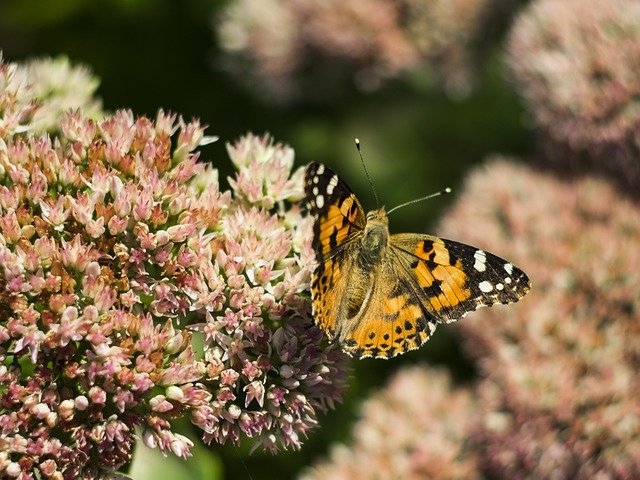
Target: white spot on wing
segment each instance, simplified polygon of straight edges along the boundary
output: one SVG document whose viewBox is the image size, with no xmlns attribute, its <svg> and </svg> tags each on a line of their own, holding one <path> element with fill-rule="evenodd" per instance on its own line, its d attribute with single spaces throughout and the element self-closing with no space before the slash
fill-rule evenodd
<svg viewBox="0 0 640 480">
<path fill-rule="evenodd" d="M 474 268 L 478 271 L 483 273 L 486 269 L 486 257 L 485 252 L 481 250 L 477 250 L 474 254 L 475 263 L 474 264 Z"/>
<path fill-rule="evenodd" d="M 322 208 L 324 205 L 324 199 L 322 195 L 318 195 L 316 198 L 316 204 L 317 208 Z"/>
<path fill-rule="evenodd" d="M 510 277 L 506 277 L 508 278 L 504 278 L 506 279 L 504 280 L 506 284 L 511 284 L 512 280 Z"/>
<path fill-rule="evenodd" d="M 337 185 L 338 183 L 338 179 L 337 175 L 334 174 L 334 175 L 331 179 L 327 187 L 327 192 L 330 196 L 332 194 L 334 189 Z"/>
<path fill-rule="evenodd" d="M 312 195 L 318 195 L 319 192 L 317 187 L 313 187 L 312 193 L 314 194 Z"/>
<path fill-rule="evenodd" d="M 504 286 L 502 283 L 498 283 L 497 285 L 496 283 L 496 289 L 500 291 L 503 290 Z"/>
<path fill-rule="evenodd" d="M 479 287 L 482 292 L 487 293 L 493 290 L 493 287 L 491 283 L 487 281 L 484 281 L 478 284 Z"/>
<path fill-rule="evenodd" d="M 319 178 L 317 175 L 313 177 L 313 183 L 316 184 L 319 182 Z"/>
<path fill-rule="evenodd" d="M 318 167 L 316 172 L 318 175 L 322 175 L 324 172 L 325 168 L 323 164 L 320 164 Z"/>
<path fill-rule="evenodd" d="M 510 275 L 512 274 L 513 270 L 513 264 L 509 263 L 506 263 L 504 266 L 505 271 Z"/>
</svg>

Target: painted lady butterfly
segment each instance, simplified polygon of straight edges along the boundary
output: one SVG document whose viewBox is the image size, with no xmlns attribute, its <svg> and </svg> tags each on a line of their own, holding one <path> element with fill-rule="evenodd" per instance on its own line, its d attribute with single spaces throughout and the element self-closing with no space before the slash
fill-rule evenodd
<svg viewBox="0 0 640 480">
<path fill-rule="evenodd" d="M 315 320 L 331 339 L 337 339 L 345 352 L 354 357 L 389 358 L 419 347 L 429 339 L 438 324 L 455 321 L 480 307 L 516 302 L 530 290 L 530 281 L 526 274 L 511 263 L 492 254 L 468 245 L 423 234 L 389 234 L 388 218 L 383 208 L 365 214 L 357 198 L 344 181 L 322 164 L 312 163 L 305 170 L 305 191 L 310 212 L 315 218 L 313 243 L 318 263 L 313 276 L 312 289 L 313 313 Z"/>
</svg>

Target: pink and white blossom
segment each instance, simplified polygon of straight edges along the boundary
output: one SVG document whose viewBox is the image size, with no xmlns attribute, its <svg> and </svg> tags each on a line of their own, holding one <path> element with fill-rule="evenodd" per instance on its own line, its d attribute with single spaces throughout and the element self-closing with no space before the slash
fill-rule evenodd
<svg viewBox="0 0 640 480">
<path fill-rule="evenodd" d="M 173 431 L 172 419 L 186 416 L 200 429 L 205 442 L 251 441 L 256 448 L 299 448 L 308 431 L 317 425 L 317 416 L 340 399 L 345 383 L 346 357 L 334 346 L 329 346 L 310 318 L 307 290 L 314 261 L 310 245 L 310 221 L 296 204 L 302 197 L 301 170 L 293 174 L 293 151 L 267 137 L 246 136 L 228 148 L 237 171 L 230 191 L 222 191 L 215 168 L 198 161 L 197 147 L 211 141 L 198 121 L 189 122 L 160 110 L 156 118 L 135 117 L 131 111 L 118 111 L 97 121 L 78 109 L 64 113 L 55 108 L 55 121 L 47 119 L 52 136 L 39 136 L 40 127 L 31 124 L 34 109 L 47 107 L 46 101 L 33 96 L 29 75 L 17 79 L 16 67 L 0 62 L 0 104 L 4 110 L 0 134 L 0 383 L 7 386 L 0 393 L 0 476 L 68 478 L 102 478 L 129 463 L 138 428 L 146 445 L 182 457 L 189 456 L 193 441 Z M 285 364 L 290 371 L 286 377 L 279 374 Z"/>
</svg>

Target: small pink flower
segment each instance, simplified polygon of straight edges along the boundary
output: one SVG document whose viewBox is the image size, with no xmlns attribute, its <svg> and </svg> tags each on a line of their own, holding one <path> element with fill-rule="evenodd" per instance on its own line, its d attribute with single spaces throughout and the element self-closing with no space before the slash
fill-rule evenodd
<svg viewBox="0 0 640 480">
<path fill-rule="evenodd" d="M 246 393 L 245 404 L 246 408 L 254 399 L 260 407 L 263 407 L 264 403 L 265 390 L 262 382 L 258 381 L 254 381 L 245 386 L 244 389 Z"/>
<path fill-rule="evenodd" d="M 153 411 L 161 413 L 168 412 L 174 408 L 172 403 L 167 400 L 163 395 L 157 395 L 149 400 L 150 407 Z"/>
</svg>

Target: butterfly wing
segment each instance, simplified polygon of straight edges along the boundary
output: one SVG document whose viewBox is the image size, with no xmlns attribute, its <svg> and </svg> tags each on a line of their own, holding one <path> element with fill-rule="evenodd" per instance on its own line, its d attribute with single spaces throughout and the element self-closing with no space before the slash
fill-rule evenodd
<svg viewBox="0 0 640 480">
<path fill-rule="evenodd" d="M 419 347 L 427 341 L 435 329 L 437 320 L 421 301 L 419 290 L 415 288 L 415 280 L 409 277 L 390 254 L 384 259 L 371 274 L 367 282 L 360 282 L 365 291 L 359 310 L 351 315 L 346 315 L 342 318 L 338 335 L 344 351 L 355 358 L 373 357 L 386 359 Z M 358 270 L 358 262 L 353 266 Z"/>
<path fill-rule="evenodd" d="M 440 322 L 452 322 L 481 307 L 516 302 L 530 290 L 530 282 L 528 276 L 513 264 L 493 254 L 465 244 L 432 236 L 415 234 L 398 234 L 390 236 L 391 247 L 402 270 L 400 274 L 412 279 L 414 288 L 421 299 L 424 307 Z"/>
<path fill-rule="evenodd" d="M 310 212 L 315 218 L 313 244 L 318 264 L 313 276 L 312 286 L 313 314 L 317 323 L 331 338 L 338 337 L 344 351 L 355 357 L 389 358 L 420 346 L 427 341 L 438 323 L 455 321 L 480 307 L 515 302 L 527 293 L 531 285 L 525 273 L 510 263 L 492 254 L 464 244 L 427 235 L 399 234 L 390 236 L 383 256 L 376 262 L 365 267 L 361 261 L 363 231 L 366 225 L 364 211 L 352 191 L 337 175 L 321 164 L 311 163 L 305 171 L 305 191 Z"/>
<path fill-rule="evenodd" d="M 500 303 L 505 304 L 515 302 L 524 296 L 530 288 L 529 280 L 525 273 L 510 263 L 492 254 L 464 244 L 427 235 L 411 234 L 397 234 L 390 237 L 388 254 L 371 276 L 367 293 L 358 314 L 343 320 L 339 333 L 340 340 L 345 351 L 355 357 L 389 358 L 419 347 L 427 341 L 433 333 L 438 323 L 455 321 L 480 307 Z"/>
<path fill-rule="evenodd" d="M 346 286 L 349 282 L 349 275 L 357 253 L 356 240 L 361 237 L 365 224 L 365 215 L 359 202 L 349 187 L 333 172 L 322 164 L 312 163 L 305 169 L 305 192 L 309 210 L 314 219 L 313 245 L 318 265 L 313 275 L 312 286 L 313 314 L 319 326 L 332 338 L 335 332 L 339 311 L 344 308 Z"/>
<path fill-rule="evenodd" d="M 349 242 L 362 233 L 365 226 L 365 217 L 363 209 L 352 190 L 333 172 L 322 164 L 316 163 L 310 163 L 305 170 L 305 193 L 310 214 L 315 218 L 313 245 L 318 262 L 337 255 Z"/>
</svg>

